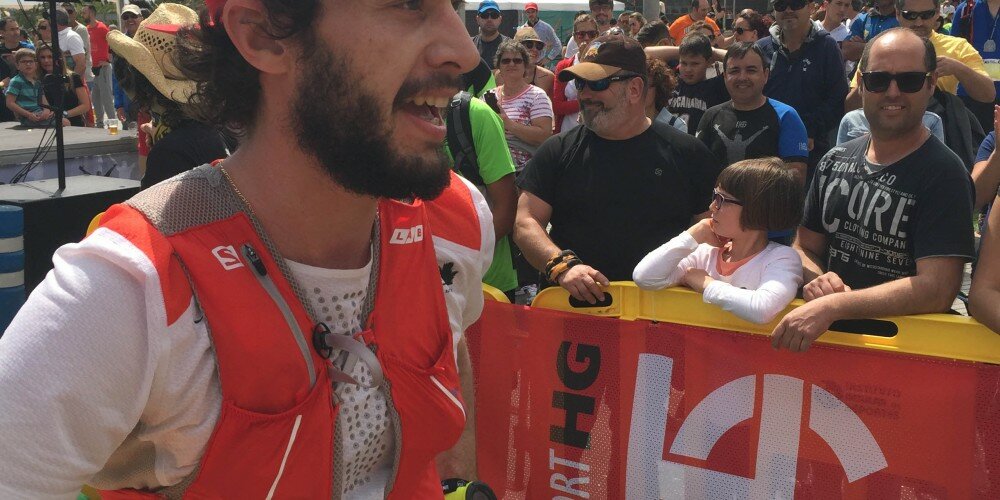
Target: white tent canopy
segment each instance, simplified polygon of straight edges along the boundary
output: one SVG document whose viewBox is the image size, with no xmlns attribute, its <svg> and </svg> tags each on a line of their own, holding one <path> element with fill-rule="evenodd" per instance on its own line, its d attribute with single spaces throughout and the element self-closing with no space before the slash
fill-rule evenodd
<svg viewBox="0 0 1000 500">
<path fill-rule="evenodd" d="M 538 5 L 540 12 L 551 11 L 555 11 L 572 12 L 589 10 L 589 4 L 588 0 L 540 0 L 534 2 Z M 497 1 L 498 5 L 501 10 L 514 10 L 523 11 L 524 5 L 529 2 L 521 1 Z M 478 7 L 480 3 L 473 0 L 466 3 L 467 10 L 475 11 Z M 614 10 L 620 11 L 625 9 L 625 3 L 618 1 L 614 1 Z"/>
</svg>

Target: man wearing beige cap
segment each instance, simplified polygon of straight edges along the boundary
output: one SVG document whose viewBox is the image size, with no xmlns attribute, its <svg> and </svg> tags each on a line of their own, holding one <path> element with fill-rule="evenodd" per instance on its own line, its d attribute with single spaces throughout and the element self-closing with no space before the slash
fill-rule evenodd
<svg viewBox="0 0 1000 500">
<path fill-rule="evenodd" d="M 134 36 L 143 18 L 141 10 L 137 5 L 130 4 L 123 7 L 121 14 L 122 26 L 124 33 L 130 37 Z"/>
<path fill-rule="evenodd" d="M 561 286 L 577 298 L 594 304 L 604 297 L 601 287 L 613 280 L 629 280 L 637 262 L 660 244 L 681 232 L 706 213 L 720 164 L 702 142 L 667 125 L 652 123 L 643 112 L 647 88 L 646 57 L 639 42 L 623 35 L 606 35 L 592 41 L 580 63 L 563 70 L 558 76 L 562 82 L 572 80 L 577 89 L 584 124 L 545 141 L 526 166 L 518 182 L 521 192 L 515 226 L 515 241 L 529 262 L 551 283 Z M 544 230 L 551 222 L 551 233 Z"/>
<path fill-rule="evenodd" d="M 525 4 L 524 10 L 527 20 L 522 27 L 529 27 L 534 28 L 539 37 L 545 44 L 545 48 L 542 52 L 537 64 L 541 66 L 545 66 L 561 57 L 562 45 L 552 26 L 538 17 L 539 9 L 537 3 L 533 2 L 529 2 Z"/>
</svg>

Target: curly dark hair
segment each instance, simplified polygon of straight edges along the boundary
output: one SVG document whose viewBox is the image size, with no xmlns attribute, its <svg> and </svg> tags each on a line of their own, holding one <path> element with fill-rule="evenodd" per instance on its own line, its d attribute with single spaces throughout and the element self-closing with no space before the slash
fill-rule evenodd
<svg viewBox="0 0 1000 500">
<path fill-rule="evenodd" d="M 191 26 L 183 29 L 178 33 L 177 46 L 173 52 L 174 62 L 186 77 L 197 82 L 196 90 L 189 104 L 190 112 L 201 121 L 230 129 L 244 134 L 254 129 L 261 97 L 259 71 L 247 62 L 239 52 L 229 37 L 221 20 L 211 21 L 207 9 L 201 9 L 199 26 Z M 313 23 L 319 16 L 320 0 L 260 0 L 267 12 L 266 34 L 275 39 L 286 39 L 297 37 L 308 39 L 313 36 Z"/>
<path fill-rule="evenodd" d="M 676 85 L 676 78 L 671 70 L 666 65 L 663 61 L 651 57 L 647 57 L 647 71 L 649 86 L 654 92 L 654 105 L 657 112 L 666 107 Z"/>
<path fill-rule="evenodd" d="M 182 105 L 168 98 L 158 91 L 152 83 L 140 72 L 133 67 L 124 57 L 117 56 L 113 65 L 113 73 L 119 84 L 129 95 L 131 105 L 143 110 L 152 110 L 154 104 L 158 104 L 164 111 L 161 117 L 164 124 L 170 128 L 175 128 L 181 123 L 190 119 Z"/>
</svg>

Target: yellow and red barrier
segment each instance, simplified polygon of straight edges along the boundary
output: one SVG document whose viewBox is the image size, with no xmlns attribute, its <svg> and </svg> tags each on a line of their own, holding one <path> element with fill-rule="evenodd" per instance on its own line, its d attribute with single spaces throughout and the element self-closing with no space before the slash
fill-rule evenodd
<svg viewBox="0 0 1000 500">
<path fill-rule="evenodd" d="M 1000 498 L 1000 337 L 965 317 L 933 315 L 839 324 L 838 328 L 870 332 L 865 334 L 829 332 L 805 354 L 773 350 L 766 335 L 773 325 L 752 325 L 703 302 L 698 294 L 680 290 L 643 292 L 630 283 L 612 283 L 609 305 L 575 308 L 561 289 L 546 289 L 529 308 L 488 301 L 480 322 L 467 333 L 477 381 L 477 455 L 480 477 L 503 498 Z"/>
</svg>

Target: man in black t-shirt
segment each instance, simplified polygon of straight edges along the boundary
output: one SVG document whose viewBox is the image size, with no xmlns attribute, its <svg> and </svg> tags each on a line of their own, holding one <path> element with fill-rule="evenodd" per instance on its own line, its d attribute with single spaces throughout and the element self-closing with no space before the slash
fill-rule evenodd
<svg viewBox="0 0 1000 500">
<path fill-rule="evenodd" d="M 936 83 L 936 59 L 932 45 L 906 29 L 896 28 L 877 35 L 866 48 L 858 66 L 862 76 L 860 84 L 865 114 L 871 124 L 871 136 L 857 138 L 831 150 L 820 162 L 807 195 L 804 220 L 795 245 L 802 255 L 805 283 L 802 296 L 808 303 L 787 314 L 773 332 L 772 345 L 802 352 L 836 320 L 894 316 L 948 311 L 960 287 L 964 263 L 973 258 L 972 209 L 972 182 L 960 159 L 922 126 L 922 116 Z"/>
<path fill-rule="evenodd" d="M 742 42 L 730 47 L 724 59 L 725 82 L 732 100 L 710 108 L 702 118 L 696 136 L 727 166 L 741 160 L 777 156 L 796 171 L 800 182 L 805 183 L 806 163 L 809 153 L 806 128 L 795 110 L 786 104 L 766 97 L 762 91 L 770 74 L 761 49 L 752 43 Z"/>
<path fill-rule="evenodd" d="M 612 280 L 630 280 L 635 265 L 650 251 L 681 232 L 706 213 L 720 165 L 709 150 L 696 139 L 669 126 L 653 125 L 643 112 L 646 92 L 646 57 L 637 41 L 620 35 L 604 35 L 591 43 L 582 62 L 562 71 L 560 78 L 577 86 L 584 125 L 544 141 L 519 178 L 520 195 L 514 235 L 516 243 L 530 263 L 577 298 L 592 303 L 604 298 L 601 286 Z M 544 229 L 551 222 L 551 235 Z"/>
<path fill-rule="evenodd" d="M 707 71 L 714 55 L 709 38 L 699 33 L 693 33 L 684 37 L 679 47 L 679 68 L 677 85 L 668 102 L 669 111 L 684 120 L 688 127 L 688 132 L 693 135 L 698 129 L 699 123 L 706 110 L 730 99 L 724 80 L 720 75 L 706 80 Z"/>
</svg>

